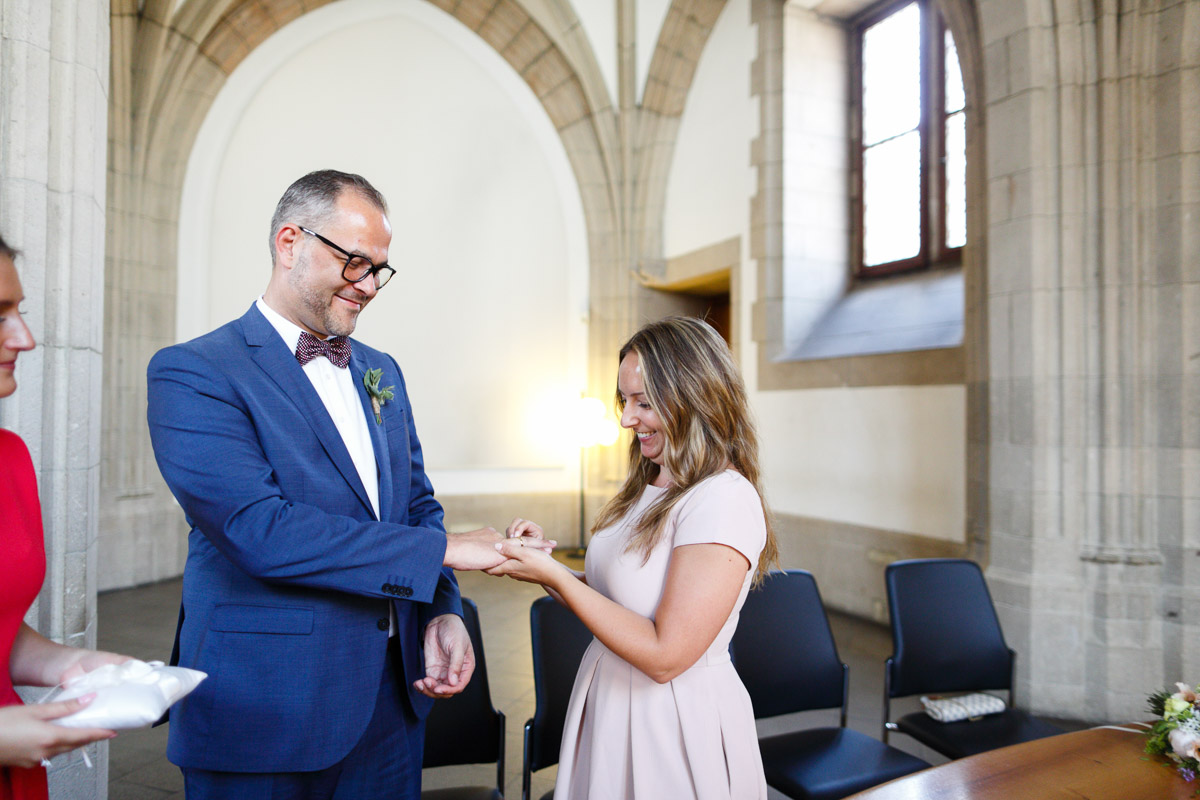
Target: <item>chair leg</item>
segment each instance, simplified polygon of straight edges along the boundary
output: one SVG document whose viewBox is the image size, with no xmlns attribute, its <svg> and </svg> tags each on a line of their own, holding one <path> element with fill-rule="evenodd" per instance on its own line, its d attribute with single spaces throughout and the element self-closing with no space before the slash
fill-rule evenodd
<svg viewBox="0 0 1200 800">
<path fill-rule="evenodd" d="M 890 720 L 890 657 L 885 663 L 885 669 L 883 699 L 883 707 L 882 722 L 881 739 L 884 744 L 888 744 L 889 740 L 889 733 L 893 724 Z"/>
<path fill-rule="evenodd" d="M 497 761 L 497 790 L 502 796 L 504 791 L 506 752 L 506 717 L 502 712 L 498 714 L 499 730 L 498 736 L 500 745 L 499 750 L 499 755 Z"/>
<path fill-rule="evenodd" d="M 522 777 L 522 800 L 530 800 L 531 792 L 531 750 L 532 718 L 524 725 L 523 742 L 524 747 Z"/>
</svg>

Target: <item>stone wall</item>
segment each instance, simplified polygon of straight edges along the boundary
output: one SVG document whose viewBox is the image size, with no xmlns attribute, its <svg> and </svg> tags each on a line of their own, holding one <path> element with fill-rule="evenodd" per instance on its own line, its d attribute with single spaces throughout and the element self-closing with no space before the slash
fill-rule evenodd
<svg viewBox="0 0 1200 800">
<path fill-rule="evenodd" d="M 1200 669 L 1197 611 L 1200 592 L 1200 326 L 1200 116 L 1200 3 L 1050 4 L 986 0 L 978 4 L 984 37 L 988 126 L 990 414 L 990 566 L 988 572 L 1011 644 L 1019 651 L 1021 692 L 1041 711 L 1096 720 L 1134 718 L 1144 711 L 1144 695 Z"/>
<path fill-rule="evenodd" d="M 48 567 L 44 588 L 25 620 L 43 634 L 70 645 L 95 647 L 99 462 L 100 454 L 105 225 L 105 165 L 109 85 L 109 6 L 107 0 L 0 0 L 0 231 L 21 253 L 16 262 L 26 296 L 26 317 L 39 348 L 21 356 L 18 369 L 19 392 L 0 403 L 0 424 L 20 434 L 29 446 L 39 479 Z M 105 798 L 107 790 L 107 743 L 88 747 L 96 768 L 87 768 L 79 751 L 55 758 L 49 775 L 52 796 Z"/>
</svg>

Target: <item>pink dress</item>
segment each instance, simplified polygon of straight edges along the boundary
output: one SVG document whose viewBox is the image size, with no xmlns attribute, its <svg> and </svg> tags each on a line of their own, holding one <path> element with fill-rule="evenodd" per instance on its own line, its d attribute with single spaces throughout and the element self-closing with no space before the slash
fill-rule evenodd
<svg viewBox="0 0 1200 800">
<path fill-rule="evenodd" d="M 658 684 L 594 639 L 583 656 L 566 715 L 554 797 L 564 800 L 644 799 L 757 800 L 768 797 L 751 702 L 729 659 L 728 647 L 754 574 L 750 569 L 732 612 L 710 647 L 697 663 L 668 683 Z M 697 484 L 674 507 L 663 537 L 644 565 L 640 554 L 623 552 L 635 519 L 666 490 L 649 485 L 627 517 L 594 535 L 586 553 L 587 584 L 636 613 L 653 618 L 663 591 L 673 549 L 686 544 L 721 543 L 740 551 L 754 566 L 765 543 L 766 531 L 760 498 L 751 484 L 737 472 L 727 471 Z"/>
</svg>

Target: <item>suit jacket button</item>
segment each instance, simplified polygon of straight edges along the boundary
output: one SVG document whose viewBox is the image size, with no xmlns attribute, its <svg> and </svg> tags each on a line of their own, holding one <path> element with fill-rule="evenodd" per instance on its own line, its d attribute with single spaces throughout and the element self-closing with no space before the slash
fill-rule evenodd
<svg viewBox="0 0 1200 800">
<path fill-rule="evenodd" d="M 389 583 L 386 583 L 381 586 L 381 590 L 385 593 L 391 593 L 393 589 L 393 585 Z"/>
<path fill-rule="evenodd" d="M 377 628 L 381 631 L 387 631 L 390 626 L 388 618 L 382 618 L 377 621 Z"/>
<path fill-rule="evenodd" d="M 413 593 L 411 587 L 400 587 L 400 594 L 405 597 L 410 597 Z"/>
</svg>

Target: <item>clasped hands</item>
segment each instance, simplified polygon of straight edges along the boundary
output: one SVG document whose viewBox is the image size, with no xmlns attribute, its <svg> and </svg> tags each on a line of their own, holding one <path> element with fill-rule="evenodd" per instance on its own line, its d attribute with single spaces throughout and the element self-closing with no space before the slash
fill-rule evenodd
<svg viewBox="0 0 1200 800">
<path fill-rule="evenodd" d="M 494 574 L 506 574 L 491 571 L 519 554 L 523 548 L 549 555 L 557 545 L 556 541 L 545 539 L 541 528 L 531 521 L 515 519 L 503 535 L 489 527 L 463 533 L 447 533 L 447 549 L 443 564 L 457 570 L 482 570 Z"/>
</svg>

